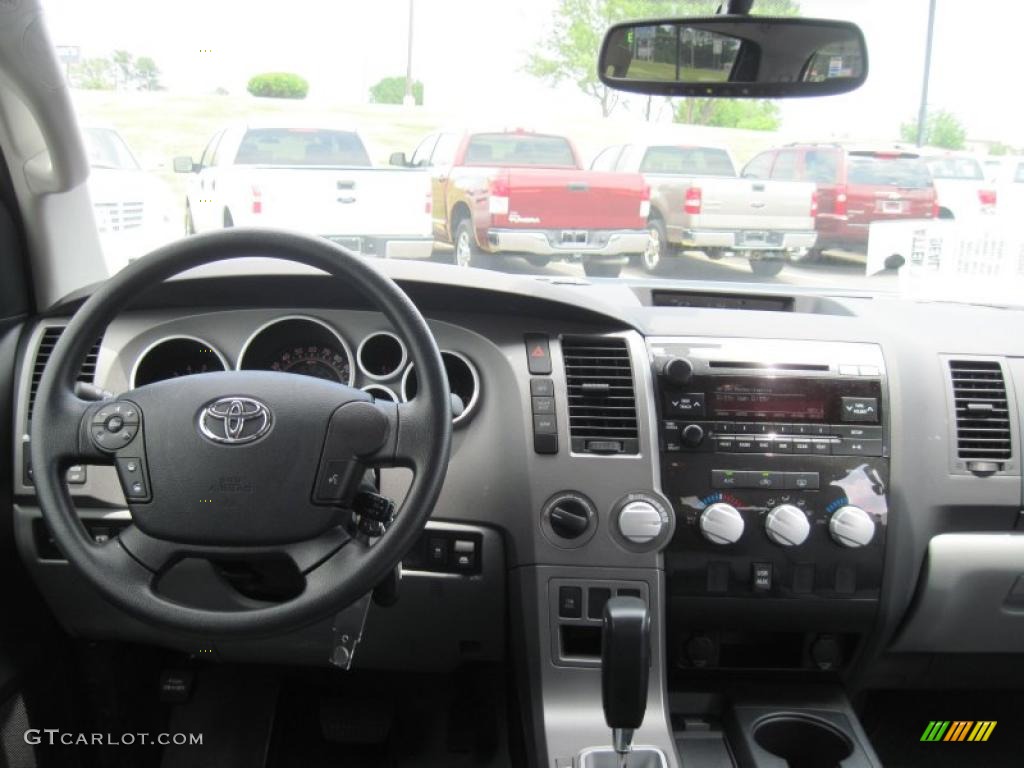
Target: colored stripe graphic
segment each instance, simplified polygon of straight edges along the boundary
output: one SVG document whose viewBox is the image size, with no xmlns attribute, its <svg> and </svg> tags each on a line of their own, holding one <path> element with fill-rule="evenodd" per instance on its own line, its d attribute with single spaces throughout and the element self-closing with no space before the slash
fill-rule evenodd
<svg viewBox="0 0 1024 768">
<path fill-rule="evenodd" d="M 949 725 L 949 721 L 930 721 L 921 737 L 920 741 L 939 741 L 945 733 Z"/>
<path fill-rule="evenodd" d="M 983 742 L 988 740 L 995 728 L 997 721 L 930 721 L 919 739 L 923 742 L 935 742 L 939 741 L 952 742 L 962 742 L 966 741 Z"/>
<path fill-rule="evenodd" d="M 987 741 L 993 730 L 997 721 L 978 721 L 974 728 L 971 732 L 967 740 L 970 741 Z"/>
<path fill-rule="evenodd" d="M 969 729 L 973 724 L 973 721 L 954 721 L 951 726 L 946 736 L 943 740 L 946 741 L 962 741 L 966 736 Z"/>
</svg>

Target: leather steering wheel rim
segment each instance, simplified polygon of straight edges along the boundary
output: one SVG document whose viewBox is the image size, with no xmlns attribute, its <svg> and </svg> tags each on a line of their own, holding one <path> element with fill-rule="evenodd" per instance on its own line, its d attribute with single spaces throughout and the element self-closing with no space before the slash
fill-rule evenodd
<svg viewBox="0 0 1024 768">
<path fill-rule="evenodd" d="M 447 471 L 452 429 L 448 384 L 440 352 L 424 318 L 401 288 L 366 260 L 325 239 L 279 230 L 232 229 L 184 238 L 131 263 L 100 286 L 73 316 L 52 352 L 39 384 L 31 427 L 31 453 L 38 501 L 56 542 L 71 564 L 110 602 L 141 620 L 195 635 L 256 635 L 295 630 L 339 612 L 373 589 L 398 564 L 422 531 L 438 498 Z M 341 525 L 327 525 L 345 512 L 335 507 L 312 506 L 308 498 L 301 500 L 325 529 L 316 537 L 293 539 L 282 533 L 280 541 L 255 539 L 243 545 L 165 539 L 140 530 L 144 504 L 130 505 L 135 525 L 101 545 L 93 541 L 76 514 L 63 474 L 74 463 L 110 463 L 112 455 L 99 450 L 89 436 L 103 404 L 82 400 L 74 393 L 78 366 L 107 325 L 145 290 L 187 270 L 213 262 L 250 257 L 272 257 L 311 266 L 350 283 L 389 319 L 394 331 L 402 337 L 417 368 L 418 396 L 407 404 L 376 403 L 356 389 L 289 374 L 262 372 L 230 372 L 187 376 L 138 388 L 117 397 L 127 403 L 142 403 L 139 448 L 156 455 L 165 436 L 152 431 L 172 422 L 162 409 L 174 410 L 178 401 L 209 399 L 210 392 L 233 396 L 235 384 L 269 394 L 281 415 L 270 434 L 286 440 L 289 419 L 312 419 L 316 400 L 331 420 L 325 427 L 329 443 L 335 430 L 343 433 L 345 449 L 369 466 L 400 465 L 413 469 L 413 479 L 394 521 L 380 537 L 363 538 Z M 161 574 L 183 557 L 262 554 L 269 552 L 287 552 L 305 577 L 305 589 L 291 600 L 240 611 L 217 611 L 183 605 L 158 594 L 154 587 Z M 202 449 L 237 463 L 247 448 L 206 446 Z M 280 404 L 284 386 L 311 393 L 308 402 Z M 156 521 L 175 524 L 174 509 L 167 508 Z M 309 469 L 303 469 L 302 482 L 308 482 Z M 333 394 L 344 407 L 333 408 Z M 173 428 L 185 429 L 177 418 Z"/>
</svg>

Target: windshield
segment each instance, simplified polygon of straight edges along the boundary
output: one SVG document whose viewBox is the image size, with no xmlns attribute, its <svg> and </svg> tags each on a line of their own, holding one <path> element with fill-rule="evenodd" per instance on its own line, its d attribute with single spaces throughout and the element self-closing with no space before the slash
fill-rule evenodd
<svg viewBox="0 0 1024 768">
<path fill-rule="evenodd" d="M 114 130 L 99 128 L 85 127 L 82 132 L 87 157 L 92 168 L 121 170 L 138 170 L 139 166 L 122 138 Z"/>
<path fill-rule="evenodd" d="M 495 164 L 548 167 L 574 167 L 575 160 L 571 146 L 566 138 L 560 137 L 507 134 L 476 134 L 469 138 L 464 157 L 466 165 L 488 165 Z"/>
<path fill-rule="evenodd" d="M 251 129 L 246 131 L 233 162 L 239 165 L 258 165 L 304 166 L 315 165 L 354 166 L 369 167 L 370 161 L 365 149 L 357 134 L 350 132 L 292 128 L 288 129 Z"/>
<path fill-rule="evenodd" d="M 850 155 L 849 182 L 853 184 L 887 186 L 927 189 L 932 187 L 932 178 L 926 165 L 920 158 L 891 157 L 883 155 L 864 155 L 855 153 Z"/>
<path fill-rule="evenodd" d="M 988 22 L 970 3 L 937 2 L 927 75 L 929 0 L 754 0 L 753 14 L 831 18 L 854 22 L 863 30 L 871 62 L 865 85 L 849 94 L 801 99 L 720 99 L 636 94 L 609 90 L 596 76 L 598 53 L 608 25 L 627 19 L 714 15 L 721 0 L 383 0 L 377 3 L 330 3 L 302 0 L 255 11 L 251 3 L 189 0 L 44 0 L 49 30 L 77 112 L 93 174 L 88 184 L 109 273 L 172 239 L 233 227 L 287 228 L 325 237 L 367 258 L 412 259 L 458 269 L 483 269 L 548 278 L 644 280 L 724 286 L 760 284 L 818 291 L 897 292 L 932 275 L 972 275 L 1001 291 L 1016 279 L 1019 260 L 992 256 L 1017 252 L 1024 215 L 1024 143 L 1017 100 L 978 85 L 1015 66 L 1017 25 Z M 735 52 L 699 35 L 682 66 L 728 70 Z M 840 48 L 812 62 L 826 74 L 864 64 Z M 639 67 L 654 63 L 660 41 L 639 39 L 632 61 Z"/>
<path fill-rule="evenodd" d="M 672 147 L 661 146 L 648 148 L 640 167 L 641 172 L 658 173 L 670 173 L 701 176 L 721 176 L 732 177 L 736 175 L 735 169 L 727 152 L 721 149 L 694 147 Z"/>
<path fill-rule="evenodd" d="M 934 179 L 984 180 L 984 174 L 979 162 L 971 158 L 960 158 L 948 157 L 946 158 L 938 158 L 929 160 L 927 164 Z"/>
</svg>

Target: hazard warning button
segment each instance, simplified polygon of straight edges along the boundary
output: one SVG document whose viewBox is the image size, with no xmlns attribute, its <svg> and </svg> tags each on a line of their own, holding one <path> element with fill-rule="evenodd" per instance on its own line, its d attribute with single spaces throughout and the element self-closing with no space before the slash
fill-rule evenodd
<svg viewBox="0 0 1024 768">
<path fill-rule="evenodd" d="M 552 367 L 550 355 L 549 339 L 546 335 L 532 334 L 525 335 L 525 341 L 529 373 L 533 375 L 548 375 L 552 373 Z"/>
</svg>

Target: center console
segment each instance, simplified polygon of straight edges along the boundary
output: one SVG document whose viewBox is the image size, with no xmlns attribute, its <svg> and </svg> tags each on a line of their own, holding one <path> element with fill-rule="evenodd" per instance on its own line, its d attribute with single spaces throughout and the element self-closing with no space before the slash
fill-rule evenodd
<svg viewBox="0 0 1024 768">
<path fill-rule="evenodd" d="M 884 362 L 879 347 L 872 344 L 671 337 L 648 339 L 649 353 L 657 375 L 661 482 L 676 517 L 675 532 L 665 551 L 669 665 L 686 669 L 837 669 L 847 662 L 873 619 L 881 586 L 888 510 L 887 495 L 889 468 L 888 404 Z"/>
</svg>

